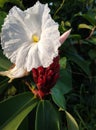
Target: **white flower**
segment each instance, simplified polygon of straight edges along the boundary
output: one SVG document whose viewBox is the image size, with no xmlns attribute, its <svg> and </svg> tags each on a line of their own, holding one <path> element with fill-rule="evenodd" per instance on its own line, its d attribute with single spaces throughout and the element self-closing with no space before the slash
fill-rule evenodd
<svg viewBox="0 0 96 130">
<path fill-rule="evenodd" d="M 15 67 L 7 71 L 0 72 L 0 75 L 9 77 L 11 79 L 8 81 L 9 83 L 15 78 L 19 78 L 25 76 L 27 76 L 29 74 L 26 70 L 21 67 L 22 68 L 16 68 L 16 65 Z"/>
<path fill-rule="evenodd" d="M 21 10 L 15 6 L 9 12 L 2 28 L 1 39 L 1 44 L 2 48 L 4 51 L 4 53 L 8 59 L 10 59 L 11 62 L 15 64 L 15 66 L 17 74 L 16 73 L 12 78 L 13 80 L 13 77 L 15 78 L 22 77 L 25 75 L 25 71 L 29 72 L 33 69 L 31 68 L 36 68 L 40 66 L 47 67 L 53 62 L 54 56 L 55 58 L 58 54 L 58 49 L 64 41 L 68 36 L 70 32 L 70 29 L 67 33 L 67 34 L 60 38 L 60 34 L 58 30 L 58 25 L 51 17 L 49 13 L 50 11 L 47 4 L 42 4 L 38 1 L 34 6 L 24 11 Z M 7 74 L 2 72 L 0 74 L 3 75 L 7 76 L 10 78 L 12 77 Z M 20 74 L 20 76 L 15 76 L 15 75 L 19 75 L 18 74 L 20 68 L 22 70 L 22 74 Z M 13 70 L 10 72 L 12 76 Z"/>
<path fill-rule="evenodd" d="M 34 6 L 24 11 L 23 11 L 16 7 L 16 6 L 11 9 L 6 19 L 2 29 L 1 39 L 1 43 L 3 50 L 4 48 L 4 53 L 11 61 L 12 62 L 16 64 L 17 68 L 20 68 L 22 65 L 27 71 L 31 71 L 33 69 L 31 68 L 36 68 L 39 66 L 47 67 L 52 63 L 54 56 L 55 58 L 58 54 L 58 47 L 60 46 L 59 37 L 60 35 L 58 29 L 58 24 L 54 22 L 49 13 L 50 11 L 47 4 L 42 4 L 39 2 L 37 2 Z"/>
</svg>

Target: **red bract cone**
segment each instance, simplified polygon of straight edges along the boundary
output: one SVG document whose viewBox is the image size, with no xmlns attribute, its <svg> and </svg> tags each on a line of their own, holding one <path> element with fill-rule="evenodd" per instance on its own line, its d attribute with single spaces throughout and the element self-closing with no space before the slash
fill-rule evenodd
<svg viewBox="0 0 96 130">
<path fill-rule="evenodd" d="M 50 93 L 50 89 L 54 86 L 56 82 L 59 77 L 60 66 L 59 63 L 59 57 L 58 55 L 55 59 L 54 57 L 53 63 L 49 66 L 50 67 L 44 68 L 41 66 L 36 69 L 34 68 L 32 69 L 32 73 L 35 84 L 36 82 L 37 89 L 32 90 L 33 93 L 40 98 L 42 98 L 46 95 Z"/>
</svg>

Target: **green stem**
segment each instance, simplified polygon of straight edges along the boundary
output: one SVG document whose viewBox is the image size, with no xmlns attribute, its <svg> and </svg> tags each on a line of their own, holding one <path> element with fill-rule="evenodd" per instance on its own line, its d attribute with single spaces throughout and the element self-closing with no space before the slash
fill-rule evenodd
<svg viewBox="0 0 96 130">
<path fill-rule="evenodd" d="M 62 2 L 59 7 L 54 14 L 53 18 L 54 20 L 57 13 L 58 13 L 63 6 L 65 1 L 66 0 L 62 0 Z"/>
</svg>

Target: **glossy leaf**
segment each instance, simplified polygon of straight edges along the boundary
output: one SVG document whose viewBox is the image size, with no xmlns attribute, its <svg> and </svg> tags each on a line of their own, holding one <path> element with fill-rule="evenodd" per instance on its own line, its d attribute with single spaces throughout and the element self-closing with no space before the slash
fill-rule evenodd
<svg viewBox="0 0 96 130">
<path fill-rule="evenodd" d="M 33 109 L 37 104 L 37 100 L 33 97 L 32 93 L 28 92 L 24 92 L 26 93 L 20 94 L 18 95 L 8 99 L 9 100 L 6 100 L 0 103 L 0 116 L 3 118 L 0 118 L 0 129 L 5 130 L 10 130 L 10 127 L 13 130 L 17 130 L 17 128 L 18 128 L 20 124 L 23 120 L 29 113 L 29 112 L 33 110 Z"/>
<path fill-rule="evenodd" d="M 59 106 L 62 110 L 62 107 L 65 111 L 66 107 L 66 102 L 64 96 L 59 89 L 58 89 L 54 87 L 51 91 L 52 98 L 53 100 L 56 104 L 57 106 L 58 104 L 58 108 Z"/>
<path fill-rule="evenodd" d="M 3 54 L 3 53 L 0 49 L 0 71 L 9 69 L 12 64 L 11 63 Z"/>
<path fill-rule="evenodd" d="M 39 104 L 38 105 L 36 112 L 36 117 L 35 126 L 35 130 L 60 130 L 60 124 L 59 117 L 57 112 L 49 101 L 45 100 L 41 100 Z"/>
<path fill-rule="evenodd" d="M 54 87 L 55 88 L 56 88 L 63 94 L 61 95 L 66 94 L 72 90 L 72 88 L 70 84 L 71 84 L 69 80 L 69 85 L 68 85 L 66 80 L 65 85 L 64 82 L 59 79 Z"/>
<path fill-rule="evenodd" d="M 87 20 L 93 25 L 96 25 L 96 20 L 94 15 L 88 14 L 82 14 L 83 17 Z"/>
<path fill-rule="evenodd" d="M 92 30 L 93 26 L 92 26 L 85 24 L 79 24 L 78 27 L 78 29 L 82 29 L 83 28 L 87 29 Z"/>
<path fill-rule="evenodd" d="M 55 86 L 53 86 L 60 90 L 61 93 L 64 94 L 68 93 L 72 88 L 72 77 L 71 73 L 70 66 L 67 65 L 66 69 L 65 67 L 67 63 L 65 62 L 68 61 L 64 59 L 66 58 L 61 58 L 60 61 L 60 76 Z"/>
<path fill-rule="evenodd" d="M 79 128 L 77 123 L 70 113 L 69 113 L 66 111 L 65 110 L 67 121 L 68 130 L 79 130 Z"/>
</svg>

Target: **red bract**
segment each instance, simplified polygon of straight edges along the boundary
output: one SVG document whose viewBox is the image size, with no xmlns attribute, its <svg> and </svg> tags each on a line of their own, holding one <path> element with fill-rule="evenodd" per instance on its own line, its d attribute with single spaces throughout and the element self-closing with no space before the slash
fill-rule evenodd
<svg viewBox="0 0 96 130">
<path fill-rule="evenodd" d="M 59 77 L 59 72 L 60 68 L 59 61 L 59 56 L 55 57 L 57 58 L 54 58 L 53 62 L 49 67 L 45 68 L 44 68 L 41 66 L 36 69 L 34 68 L 32 69 L 32 73 L 34 81 L 36 84 L 37 88 L 32 91 L 34 94 L 40 98 L 42 98 L 46 95 L 50 93 L 50 89 L 54 86 L 56 82 Z"/>
</svg>

